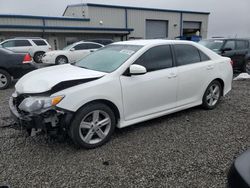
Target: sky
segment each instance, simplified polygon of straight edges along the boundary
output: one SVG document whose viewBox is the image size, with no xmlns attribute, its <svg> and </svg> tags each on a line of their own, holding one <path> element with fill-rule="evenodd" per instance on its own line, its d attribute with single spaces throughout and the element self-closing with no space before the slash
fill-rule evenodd
<svg viewBox="0 0 250 188">
<path fill-rule="evenodd" d="M 208 33 L 208 37 L 218 36 L 227 37 L 250 37 L 250 13 L 249 9 L 250 5 L 250 0 L 104 0 L 106 1 L 100 0 L 0 0 L 0 14 L 17 14 L 34 15 L 57 16 L 61 16 L 68 4 L 87 3 L 92 3 L 111 4 L 115 5 L 136 6 L 140 6 L 154 8 L 186 10 L 199 11 L 203 11 L 210 12 L 209 20 Z"/>
</svg>

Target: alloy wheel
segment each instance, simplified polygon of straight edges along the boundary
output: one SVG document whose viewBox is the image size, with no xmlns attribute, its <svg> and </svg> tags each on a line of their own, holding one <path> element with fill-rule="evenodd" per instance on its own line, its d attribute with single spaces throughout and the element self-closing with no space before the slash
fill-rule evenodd
<svg viewBox="0 0 250 188">
<path fill-rule="evenodd" d="M 3 74 L 0 73 L 0 88 L 2 88 L 6 86 L 8 82 L 7 77 Z"/>
<path fill-rule="evenodd" d="M 38 54 L 37 59 L 38 63 L 42 63 L 43 54 L 39 55 Z"/>
<path fill-rule="evenodd" d="M 211 85 L 209 89 L 206 97 L 207 103 L 210 107 L 211 105 L 211 107 L 216 105 L 219 99 L 220 95 L 220 87 L 216 84 L 212 84 L 214 85 Z"/>
<path fill-rule="evenodd" d="M 68 63 L 66 62 L 68 61 L 64 58 L 59 58 L 58 61 L 59 66 L 60 65 Z"/>
<path fill-rule="evenodd" d="M 111 119 L 109 115 L 105 112 L 101 110 L 96 110 L 87 114 L 82 120 L 79 127 L 79 131 L 81 139 L 86 143 L 91 144 L 95 144 L 99 143 L 105 139 L 109 133 L 111 128 Z"/>
</svg>

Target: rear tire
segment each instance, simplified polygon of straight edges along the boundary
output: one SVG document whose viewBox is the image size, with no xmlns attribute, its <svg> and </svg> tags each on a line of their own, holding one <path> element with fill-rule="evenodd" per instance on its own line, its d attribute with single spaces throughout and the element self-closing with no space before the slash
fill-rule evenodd
<svg viewBox="0 0 250 188">
<path fill-rule="evenodd" d="M 7 71 L 0 69 L 0 90 L 2 90 L 8 88 L 11 83 L 11 77 L 9 73 Z"/>
<path fill-rule="evenodd" d="M 249 74 L 250 74 L 250 60 L 248 60 L 245 64 L 243 70 L 243 72 L 245 72 Z"/>
<path fill-rule="evenodd" d="M 110 107 L 104 104 L 100 103 L 93 103 L 86 106 L 85 106 L 76 113 L 69 130 L 69 134 L 73 141 L 77 146 L 89 149 L 92 149 L 100 146 L 104 144 L 108 141 L 109 141 L 114 131 L 116 124 L 116 119 L 114 113 Z"/>
<path fill-rule="evenodd" d="M 203 97 L 203 101 L 202 105 L 204 109 L 209 110 L 215 109 L 218 104 L 222 95 L 222 87 L 219 81 L 215 80 L 216 81 L 211 82 L 207 88 L 205 92 Z"/>
<path fill-rule="evenodd" d="M 34 61 L 37 63 L 42 63 L 42 58 L 45 53 L 46 52 L 38 52 L 36 53 L 35 53 L 34 57 Z"/>
<path fill-rule="evenodd" d="M 58 65 L 67 64 L 68 62 L 68 61 L 67 57 L 63 56 L 58 56 L 55 61 L 55 64 Z"/>
</svg>

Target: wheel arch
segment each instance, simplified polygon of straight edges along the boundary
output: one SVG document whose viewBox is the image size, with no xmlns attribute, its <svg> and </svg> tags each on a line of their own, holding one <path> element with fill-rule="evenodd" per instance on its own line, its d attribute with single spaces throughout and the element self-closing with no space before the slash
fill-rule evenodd
<svg viewBox="0 0 250 188">
<path fill-rule="evenodd" d="M 12 73 L 11 75 L 10 71 L 7 71 L 9 70 L 5 68 L 0 66 L 0 70 L 4 70 L 5 71 L 12 77 Z"/>
<path fill-rule="evenodd" d="M 114 113 L 116 119 L 116 123 L 118 123 L 119 120 L 121 116 L 120 117 L 120 112 L 118 108 L 114 103 L 109 100 L 105 99 L 95 99 L 97 100 L 93 100 L 86 103 L 82 106 L 75 112 L 77 112 L 82 108 L 83 108 L 88 105 L 95 103 L 101 103 L 106 105 L 111 108 L 111 109 Z"/>
<path fill-rule="evenodd" d="M 59 57 L 63 57 L 67 59 L 68 63 L 69 62 L 69 58 L 65 55 L 64 54 L 60 54 L 56 56 L 55 61 L 56 62 Z"/>
<path fill-rule="evenodd" d="M 215 78 L 217 79 L 212 80 L 209 84 L 213 82 L 213 81 L 217 81 L 221 84 L 222 90 L 222 96 L 224 96 L 224 88 L 225 84 L 223 80 L 224 79 L 219 78 Z"/>
<path fill-rule="evenodd" d="M 44 51 L 36 51 L 35 53 L 34 51 L 33 58 L 35 57 L 37 53 L 47 53 Z"/>
</svg>

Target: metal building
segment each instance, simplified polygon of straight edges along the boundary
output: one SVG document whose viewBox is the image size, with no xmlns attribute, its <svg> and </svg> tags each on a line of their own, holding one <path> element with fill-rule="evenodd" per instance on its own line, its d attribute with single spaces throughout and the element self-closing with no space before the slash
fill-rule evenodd
<svg viewBox="0 0 250 188">
<path fill-rule="evenodd" d="M 47 39 L 54 49 L 62 48 L 71 43 L 81 40 L 97 38 L 108 38 L 116 41 L 132 39 L 144 39 L 161 38 L 174 39 L 180 36 L 184 36 L 199 35 L 206 39 L 207 35 L 209 12 L 200 12 L 159 9 L 135 7 L 94 4 L 89 3 L 87 4 L 68 5 L 64 12 L 62 17 L 33 16 L 23 15 L 0 15 L 0 41 L 8 38 L 19 37 L 42 37 Z"/>
</svg>

